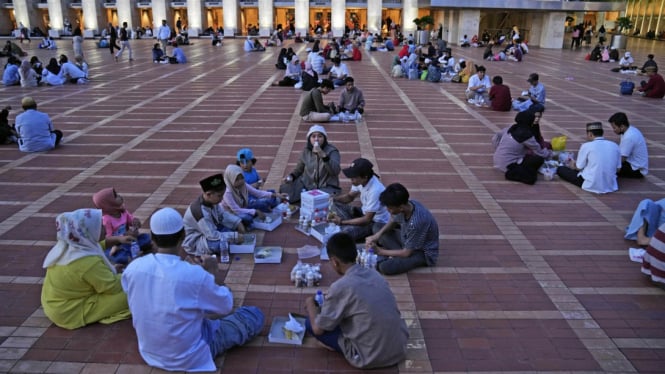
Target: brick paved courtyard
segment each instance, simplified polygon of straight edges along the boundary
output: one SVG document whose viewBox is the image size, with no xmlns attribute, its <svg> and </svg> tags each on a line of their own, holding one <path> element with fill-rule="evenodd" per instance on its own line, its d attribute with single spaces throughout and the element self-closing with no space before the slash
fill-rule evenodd
<svg viewBox="0 0 665 374">
<path fill-rule="evenodd" d="M 665 372 L 665 290 L 651 285 L 627 255 L 631 243 L 623 239 L 623 231 L 637 203 L 644 198 L 663 199 L 665 187 L 665 101 L 619 96 L 619 82 L 626 77 L 609 71 L 610 65 L 584 61 L 585 51 L 532 49 L 523 63 L 485 62 L 489 76 L 502 75 L 515 96 L 526 87 L 529 73 L 538 72 L 547 89 L 548 103 L 541 125 L 545 138 L 567 134 L 569 149 L 576 151 L 584 140 L 584 123 L 603 120 L 607 138 L 618 141 L 606 120 L 616 111 L 624 111 L 649 140 L 650 174 L 644 181 L 620 181 L 620 191 L 609 195 L 591 195 L 557 179 L 530 186 L 505 181 L 501 173 L 492 168 L 491 134 L 511 123 L 515 113 L 500 113 L 469 105 L 464 98 L 465 85 L 391 79 L 389 74 L 391 54 L 375 52 L 347 65 L 368 102 L 366 120 L 360 124 L 326 124 L 330 140 L 340 149 L 343 165 L 360 156 L 372 159 L 384 184 L 401 182 L 435 214 L 440 226 L 441 255 L 438 266 L 388 278 L 410 331 L 409 358 L 398 366 L 374 372 L 509 372 L 514 373 Z M 183 47 L 191 63 L 184 65 L 153 64 L 150 57 L 151 40 L 133 41 L 135 61 L 114 62 L 107 49 L 96 49 L 91 40 L 83 43 L 93 79 L 90 84 L 30 89 L 0 87 L 0 105 L 13 105 L 11 120 L 20 112 L 20 98 L 30 94 L 65 134 L 65 145 L 48 153 L 22 154 L 13 146 L 0 146 L 0 373 L 161 373 L 147 366 L 140 357 L 131 321 L 67 331 L 54 326 L 43 315 L 39 300 L 43 258 L 55 241 L 53 220 L 58 213 L 91 206 L 93 192 L 112 185 L 124 195 L 127 207 L 147 225 L 151 212 L 168 205 L 182 212 L 199 193 L 198 179 L 223 170 L 240 147 L 251 146 L 258 159 L 257 168 L 271 188 L 296 164 L 308 127 L 298 116 L 300 90 L 269 86 L 284 73 L 273 68 L 279 49 L 245 54 L 241 40 L 227 40 L 222 48 L 211 47 L 208 40 L 194 40 L 194 45 Z M 309 336 L 301 348 L 269 343 L 266 335 L 273 317 L 304 311 L 303 300 L 315 290 L 293 288 L 288 275 L 297 258 L 296 248 L 317 242 L 295 231 L 291 221 L 258 238 L 265 245 L 282 246 L 286 251 L 281 265 L 254 264 L 250 255 L 241 255 L 224 268 L 237 305 L 257 305 L 268 316 L 263 333 L 249 345 L 232 350 L 217 360 L 220 373 L 356 373 L 342 357 L 320 348 Z M 629 48 L 640 65 L 651 52 L 665 66 L 665 43 L 630 39 Z M 478 62 L 483 50 L 453 48 L 453 55 Z M 25 43 L 30 55 L 37 54 L 45 63 L 54 54 Z M 324 290 L 337 276 L 324 264 Z M 58 53 L 73 54 L 69 41 L 62 39 Z M 302 58 L 306 44 L 293 46 Z M 325 100 L 336 100 L 340 92 L 335 90 Z M 351 184 L 342 176 L 344 189 Z"/>
</svg>

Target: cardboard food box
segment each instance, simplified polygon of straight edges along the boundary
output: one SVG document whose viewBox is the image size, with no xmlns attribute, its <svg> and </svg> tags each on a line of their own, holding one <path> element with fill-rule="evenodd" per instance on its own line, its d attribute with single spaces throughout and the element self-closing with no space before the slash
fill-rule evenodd
<svg viewBox="0 0 665 374">
<path fill-rule="evenodd" d="M 266 213 L 266 217 L 270 217 L 271 221 L 272 222 L 268 223 L 262 220 L 254 219 L 253 223 L 253 227 L 257 229 L 268 231 L 272 231 L 279 226 L 282 222 L 282 216 L 280 212 L 274 212 L 270 213 Z"/>
<path fill-rule="evenodd" d="M 240 244 L 231 243 L 230 248 L 230 253 L 235 254 L 253 254 L 256 246 L 256 234 L 244 234 L 244 242 Z"/>
<path fill-rule="evenodd" d="M 289 321 L 288 317 L 277 316 L 273 318 L 273 320 L 268 338 L 269 342 L 273 343 L 277 343 L 297 345 L 302 345 L 303 339 L 304 339 L 305 331 L 298 333 L 294 333 L 291 339 L 288 339 L 283 330 L 284 325 Z M 304 327 L 305 325 L 305 319 L 301 317 L 294 316 L 297 321 Z"/>
<path fill-rule="evenodd" d="M 254 252 L 254 259 L 255 263 L 273 263 L 277 264 L 281 263 L 282 255 L 283 251 L 281 247 L 265 247 L 261 246 L 256 248 Z"/>
<path fill-rule="evenodd" d="M 328 207 L 330 195 L 324 191 L 318 190 L 309 190 L 301 193 L 301 211 L 308 211 L 312 212 L 316 209 L 324 209 Z"/>
<path fill-rule="evenodd" d="M 322 243 L 324 243 L 333 235 L 341 231 L 339 225 L 334 225 L 334 230 L 331 230 L 328 223 L 323 223 L 318 225 L 314 225 L 310 231 L 310 235 L 318 240 Z"/>
</svg>

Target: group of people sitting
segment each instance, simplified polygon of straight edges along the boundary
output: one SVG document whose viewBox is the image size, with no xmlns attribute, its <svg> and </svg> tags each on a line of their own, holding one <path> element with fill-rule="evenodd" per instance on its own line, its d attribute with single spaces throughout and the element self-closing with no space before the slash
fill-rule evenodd
<svg viewBox="0 0 665 374">
<path fill-rule="evenodd" d="M 30 60 L 21 60 L 13 55 L 8 57 L 3 73 L 2 82 L 5 86 L 37 87 L 41 84 L 45 84 L 55 86 L 62 85 L 66 83 L 81 84 L 85 84 L 89 82 L 88 71 L 88 65 L 83 56 L 77 55 L 74 61 L 70 62 L 67 56 L 63 54 L 57 59 L 54 57 L 50 59 L 48 64 L 44 66 L 37 56 L 33 56 Z"/>
<path fill-rule="evenodd" d="M 167 56 L 162 49 L 160 43 L 154 43 L 152 51 L 152 59 L 154 63 L 170 64 L 183 64 L 187 62 L 186 56 L 183 50 L 179 46 L 178 41 L 174 41 L 170 44 L 173 46 L 172 52 L 172 56 Z"/>
<path fill-rule="evenodd" d="M 539 122 L 545 108 L 532 105 L 529 109 L 519 112 L 515 118 L 515 124 L 495 134 L 492 140 L 495 149 L 493 158 L 495 167 L 504 173 L 506 179 L 534 185 L 541 167 L 550 168 L 550 165 L 544 165 L 546 159 L 554 158 L 558 165 L 552 168 L 560 178 L 590 192 L 601 194 L 613 192 L 618 190 L 617 178 L 644 178 L 648 173 L 648 153 L 645 138 L 635 126 L 631 126 L 625 113 L 619 112 L 612 115 L 608 120 L 614 132 L 622 138 L 618 144 L 604 138 L 604 131 L 602 122 L 593 122 L 586 124 L 586 137 L 588 141 L 581 146 L 576 159 L 569 153 L 563 155 L 553 151 L 550 143 L 545 142 L 540 131 Z"/>
<path fill-rule="evenodd" d="M 71 330 L 96 322 L 107 324 L 132 317 L 138 341 L 139 352 L 148 365 L 171 371 L 215 371 L 214 358 L 231 348 L 248 342 L 264 330 L 265 314 L 258 307 L 244 306 L 233 309 L 233 293 L 225 283 L 215 255 L 220 255 L 220 245 L 242 241 L 243 234 L 252 229 L 252 220 L 263 218 L 280 199 L 290 195 L 292 203 L 298 201 L 302 190 L 319 189 L 331 193 L 333 213 L 328 220 L 340 226 L 341 232 L 330 237 L 326 244 L 331 267 L 342 277 L 330 285 L 325 303 L 317 305 L 311 297 L 305 301 L 307 331 L 327 347 L 342 354 L 351 365 L 358 368 L 371 368 L 395 365 L 405 358 L 408 332 L 388 283 L 381 275 L 399 274 L 418 267 L 436 265 L 439 253 L 439 231 L 437 222 L 429 210 L 411 197 L 406 187 L 397 182 L 384 187 L 369 160 L 360 157 L 342 169 L 339 150 L 330 143 L 324 126 L 314 124 L 306 134 L 306 144 L 296 166 L 284 179 L 279 192 L 261 190 L 262 180 L 254 167 L 257 161 L 250 148 L 240 149 L 236 155 L 237 163 L 226 166 L 225 171 L 200 180 L 201 194 L 194 199 L 183 215 L 171 207 L 160 208 L 150 216 L 150 233 L 140 233 L 141 221 L 126 208 L 123 196 L 113 187 L 104 188 L 92 196 L 92 206 L 56 216 L 56 243 L 46 256 L 43 266 L 46 270 L 41 299 L 45 315 L 58 326 Z M 359 240 L 378 255 L 377 271 L 356 264 L 356 244 Z M 340 172 L 350 179 L 352 186 L 348 192 L 342 192 L 339 183 Z M 349 205 L 359 198 L 362 207 Z M 351 326 L 367 326 L 362 331 Z M 153 295 L 160 295 L 160 301 L 156 302 Z M 386 330 L 387 323 L 394 327 Z"/>
</svg>

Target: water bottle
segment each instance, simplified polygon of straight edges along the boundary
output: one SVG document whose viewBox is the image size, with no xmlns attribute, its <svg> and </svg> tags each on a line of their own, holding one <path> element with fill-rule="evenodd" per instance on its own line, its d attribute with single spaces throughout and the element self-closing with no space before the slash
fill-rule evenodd
<svg viewBox="0 0 665 374">
<path fill-rule="evenodd" d="M 133 241 L 131 244 L 130 250 L 132 259 L 137 258 L 139 254 L 140 250 L 140 248 L 137 241 Z"/>
<path fill-rule="evenodd" d="M 324 296 L 321 290 L 317 290 L 316 294 L 314 299 L 316 303 L 319 307 L 320 309 L 323 305 L 324 301 Z"/>
<path fill-rule="evenodd" d="M 364 267 L 371 269 L 375 268 L 375 265 L 376 257 L 374 254 L 373 248 L 370 248 L 368 251 L 367 255 L 366 266 Z"/>
</svg>

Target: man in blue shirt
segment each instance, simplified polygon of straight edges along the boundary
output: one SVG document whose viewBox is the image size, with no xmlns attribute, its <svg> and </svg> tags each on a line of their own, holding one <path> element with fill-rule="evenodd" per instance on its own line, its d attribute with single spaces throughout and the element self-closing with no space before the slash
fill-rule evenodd
<svg viewBox="0 0 665 374">
<path fill-rule="evenodd" d="M 22 99 L 22 106 L 25 112 L 20 114 L 16 117 L 15 129 L 18 135 L 18 142 L 20 151 L 25 152 L 37 152 L 50 150 L 55 148 L 61 141 L 63 134 L 60 130 L 54 130 L 49 116 L 45 113 L 36 110 L 38 106 L 32 97 L 26 97 Z"/>
</svg>

